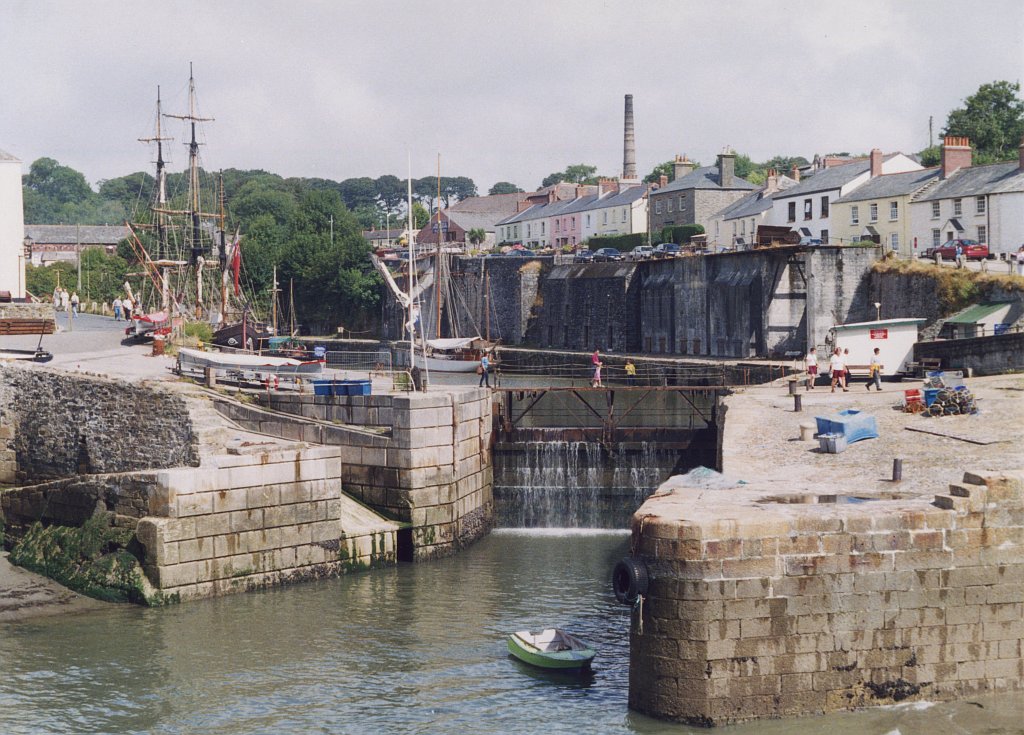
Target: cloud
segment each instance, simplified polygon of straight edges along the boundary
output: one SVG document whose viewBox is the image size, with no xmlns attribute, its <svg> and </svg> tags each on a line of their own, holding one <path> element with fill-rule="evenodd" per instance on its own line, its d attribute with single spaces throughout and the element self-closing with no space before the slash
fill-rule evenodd
<svg viewBox="0 0 1024 735">
<path fill-rule="evenodd" d="M 202 113 L 217 119 L 205 127 L 204 163 L 211 168 L 261 168 L 289 176 L 351 177 L 405 172 L 407 150 L 413 152 L 414 176 L 432 175 L 440 151 L 444 175 L 470 175 L 483 191 L 499 179 L 530 188 L 569 163 L 590 162 L 606 175 L 620 173 L 623 94 L 635 97 L 638 162 L 642 172 L 682 151 L 707 163 L 726 144 L 761 161 L 776 154 L 918 150 L 926 144 L 929 115 L 940 130 L 947 112 L 987 81 L 1018 78 L 1024 63 L 1024 6 L 1001 0 L 966 9 L 956 2 L 697 2 L 693 0 L 523 2 L 244 2 L 136 4 L 21 1 L 1 4 L 0 146 L 28 162 L 46 154 L 83 171 L 91 181 L 149 168 L 152 153 L 136 141 L 152 129 L 156 86 L 161 85 L 167 111 L 182 111 L 187 101 L 188 64 L 194 63 Z M 173 122 L 173 163 L 185 166 L 182 125 Z"/>
</svg>

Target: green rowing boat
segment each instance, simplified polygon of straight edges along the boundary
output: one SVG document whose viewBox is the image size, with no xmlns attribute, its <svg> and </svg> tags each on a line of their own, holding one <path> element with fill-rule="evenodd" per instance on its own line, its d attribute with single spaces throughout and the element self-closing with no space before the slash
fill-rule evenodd
<svg viewBox="0 0 1024 735">
<path fill-rule="evenodd" d="M 541 668 L 559 670 L 588 669 L 597 652 L 588 645 L 562 630 L 551 628 L 535 634 L 524 630 L 509 635 L 507 645 L 509 653 L 524 662 Z"/>
</svg>

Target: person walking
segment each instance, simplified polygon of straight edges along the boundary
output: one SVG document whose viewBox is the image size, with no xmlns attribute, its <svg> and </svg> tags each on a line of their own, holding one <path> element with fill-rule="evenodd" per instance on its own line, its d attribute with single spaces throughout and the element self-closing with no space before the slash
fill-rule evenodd
<svg viewBox="0 0 1024 735">
<path fill-rule="evenodd" d="M 115 297 L 115 299 L 113 302 L 113 306 L 115 321 L 121 321 L 122 315 L 122 307 L 123 303 L 120 297 Z"/>
<path fill-rule="evenodd" d="M 880 352 L 880 348 L 875 347 L 873 353 L 869 367 L 869 381 L 865 388 L 869 391 L 873 383 L 878 391 L 882 391 L 881 382 L 881 371 L 884 367 L 881 363 Z"/>
<path fill-rule="evenodd" d="M 61 291 L 59 287 L 55 287 L 52 298 L 55 311 L 60 311 L 60 306 L 61 296 L 60 298 Z"/>
<path fill-rule="evenodd" d="M 842 386 L 844 391 L 848 390 L 848 381 L 850 376 L 849 363 L 849 349 L 847 348 L 843 350 L 842 359 Z"/>
<path fill-rule="evenodd" d="M 805 367 L 808 377 L 807 386 L 807 390 L 813 390 L 818 372 L 818 366 L 816 352 L 816 348 L 812 346 L 809 350 L 805 358 Z"/>
<path fill-rule="evenodd" d="M 636 385 L 636 367 L 631 359 L 627 358 L 625 364 L 626 384 L 631 387 Z"/>
<path fill-rule="evenodd" d="M 844 391 L 847 390 L 843 385 L 844 375 L 844 364 L 840 349 L 837 346 L 834 350 L 830 360 L 831 386 L 831 392 L 835 392 L 836 385 L 839 384 Z"/>
<path fill-rule="evenodd" d="M 122 301 L 126 321 L 131 321 L 133 315 L 134 303 L 130 297 L 127 297 Z"/>
<path fill-rule="evenodd" d="M 77 316 L 79 312 L 80 299 L 77 292 L 73 292 L 70 298 L 70 302 L 73 316 Z"/>
<path fill-rule="evenodd" d="M 66 312 L 68 311 L 69 303 L 69 295 L 66 289 L 61 289 L 60 299 L 61 305 L 61 311 Z"/>
<path fill-rule="evenodd" d="M 484 352 L 481 357 L 479 366 L 478 366 L 477 371 L 480 375 L 479 387 L 486 387 L 490 388 L 489 377 L 490 362 L 488 353 Z"/>
<path fill-rule="evenodd" d="M 601 380 L 601 369 L 602 363 L 600 357 L 599 351 L 596 347 L 592 355 L 592 364 L 593 370 L 591 387 L 602 387 Z"/>
</svg>

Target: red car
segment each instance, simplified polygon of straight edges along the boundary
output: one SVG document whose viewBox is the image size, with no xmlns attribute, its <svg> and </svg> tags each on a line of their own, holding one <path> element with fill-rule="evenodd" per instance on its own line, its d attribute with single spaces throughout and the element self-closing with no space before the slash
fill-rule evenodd
<svg viewBox="0 0 1024 735">
<path fill-rule="evenodd" d="M 955 260 L 957 255 L 957 248 L 961 248 L 963 257 L 969 260 L 982 260 L 990 257 L 989 248 L 987 244 L 968 239 L 953 239 L 940 246 L 926 249 L 922 257 L 934 258 L 937 253 L 943 260 Z"/>
</svg>

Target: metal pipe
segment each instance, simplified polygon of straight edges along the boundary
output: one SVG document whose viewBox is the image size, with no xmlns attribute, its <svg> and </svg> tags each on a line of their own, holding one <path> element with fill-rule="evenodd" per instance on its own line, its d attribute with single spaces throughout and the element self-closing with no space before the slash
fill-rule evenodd
<svg viewBox="0 0 1024 735">
<path fill-rule="evenodd" d="M 892 478 L 892 482 L 898 482 L 902 480 L 902 472 L 903 460 L 899 458 L 895 458 L 893 461 Z"/>
</svg>

